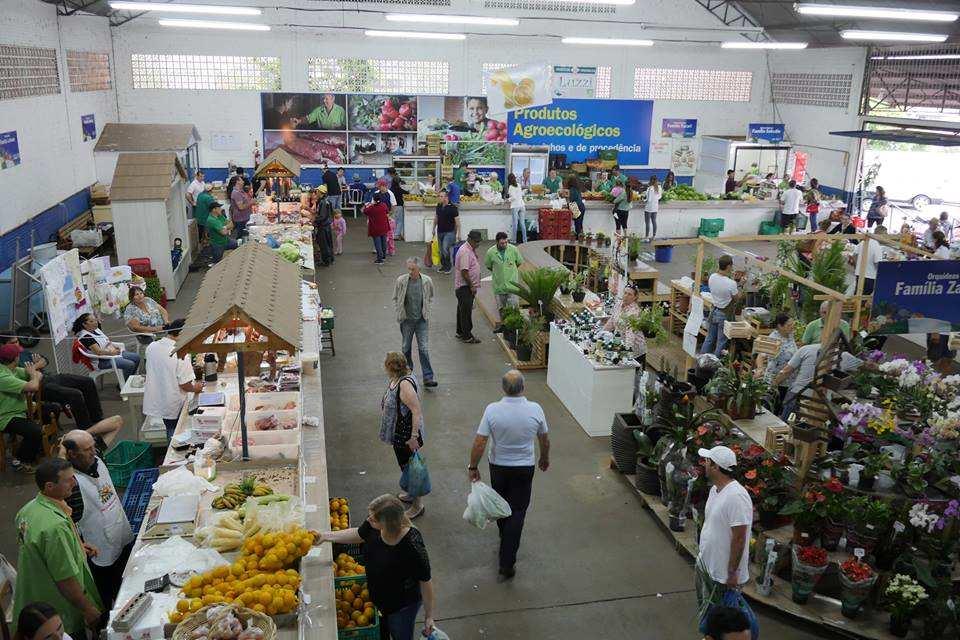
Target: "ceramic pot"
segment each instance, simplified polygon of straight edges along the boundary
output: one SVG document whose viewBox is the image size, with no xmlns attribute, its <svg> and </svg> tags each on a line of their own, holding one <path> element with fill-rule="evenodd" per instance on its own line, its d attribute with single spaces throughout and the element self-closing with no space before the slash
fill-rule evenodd
<svg viewBox="0 0 960 640">
<path fill-rule="evenodd" d="M 907 615 L 900 615 L 891 613 L 889 624 L 889 632 L 896 637 L 902 638 L 907 636 L 910 630 L 911 624 L 911 618 Z"/>
</svg>

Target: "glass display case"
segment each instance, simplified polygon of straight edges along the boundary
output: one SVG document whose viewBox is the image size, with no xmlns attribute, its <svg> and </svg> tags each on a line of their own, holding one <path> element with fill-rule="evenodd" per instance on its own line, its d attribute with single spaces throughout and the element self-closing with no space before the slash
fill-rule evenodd
<svg viewBox="0 0 960 640">
<path fill-rule="evenodd" d="M 402 182 L 414 193 L 420 193 L 427 189 L 436 190 L 441 173 L 441 156 L 393 156 L 393 165 Z M 433 175 L 433 185 L 429 179 L 429 175 Z"/>
</svg>

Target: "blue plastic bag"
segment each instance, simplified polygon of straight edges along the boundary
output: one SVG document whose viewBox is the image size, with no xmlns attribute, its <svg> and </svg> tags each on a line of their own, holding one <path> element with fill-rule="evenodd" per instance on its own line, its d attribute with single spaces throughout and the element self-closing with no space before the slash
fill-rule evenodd
<svg viewBox="0 0 960 640">
<path fill-rule="evenodd" d="M 432 489 L 429 473 L 426 463 L 418 451 L 414 452 L 408 463 L 403 469 L 400 481 L 400 487 L 409 495 L 413 497 L 421 497 L 430 493 Z"/>
<path fill-rule="evenodd" d="M 740 591 L 732 589 L 725 591 L 720 605 L 709 605 L 706 612 L 700 621 L 699 632 L 705 635 L 707 632 L 707 620 L 712 610 L 718 606 L 734 608 L 743 612 L 749 622 L 751 635 L 751 640 L 758 640 L 760 633 L 758 620 L 745 598 Z"/>
</svg>

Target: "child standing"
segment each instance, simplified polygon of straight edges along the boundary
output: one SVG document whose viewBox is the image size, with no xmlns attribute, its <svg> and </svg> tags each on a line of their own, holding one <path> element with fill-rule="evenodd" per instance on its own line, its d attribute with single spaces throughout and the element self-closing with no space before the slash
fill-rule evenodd
<svg viewBox="0 0 960 640">
<path fill-rule="evenodd" d="M 395 255 L 396 251 L 395 244 L 395 237 L 397 226 L 394 214 L 392 212 L 388 217 L 390 231 L 387 237 L 387 255 L 390 256 Z"/>
<path fill-rule="evenodd" d="M 347 229 L 345 219 L 342 214 L 338 209 L 334 214 L 332 224 L 334 236 L 334 255 L 341 255 L 343 252 L 343 237 L 345 236 Z"/>
</svg>

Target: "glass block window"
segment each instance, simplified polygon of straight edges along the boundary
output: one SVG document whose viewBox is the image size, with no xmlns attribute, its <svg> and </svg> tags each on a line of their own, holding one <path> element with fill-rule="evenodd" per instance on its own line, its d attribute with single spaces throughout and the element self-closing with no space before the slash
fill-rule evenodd
<svg viewBox="0 0 960 640">
<path fill-rule="evenodd" d="M 71 91 L 76 92 L 110 90 L 112 86 L 110 71 L 109 54 L 103 53 L 67 50 L 66 54 L 69 80 Z"/>
<path fill-rule="evenodd" d="M 805 105 L 840 108 L 848 108 L 852 81 L 852 74 L 773 73 L 771 77 L 771 102 Z"/>
<path fill-rule="evenodd" d="M 131 59 L 131 69 L 134 89 L 236 90 L 259 91 L 275 91 L 281 89 L 280 74 L 280 58 L 274 57 L 226 56 L 149 54 L 132 54 Z"/>
<path fill-rule="evenodd" d="M 0 45 L 0 99 L 11 99 L 56 94 L 60 94 L 60 83 L 56 50 L 51 48 L 43 48 L 9 45 Z"/>
<path fill-rule="evenodd" d="M 612 66 L 596 66 L 597 74 L 595 84 L 595 97 L 607 99 L 612 97 Z M 520 65 L 509 63 L 482 63 L 482 77 L 486 77 L 490 73 L 503 69 L 513 69 Z M 487 86 L 484 80 L 482 90 L 482 94 L 487 96 Z"/>
<path fill-rule="evenodd" d="M 750 102 L 753 73 L 748 71 L 733 71 L 698 69 L 675 69 L 643 68 L 637 67 L 634 74 L 634 98 L 643 99 L 720 101 Z"/>
<path fill-rule="evenodd" d="M 308 87 L 314 91 L 325 91 L 361 93 L 377 92 L 403 94 L 429 94 L 446 95 L 449 87 L 449 63 L 444 61 L 422 60 L 400 60 L 345 58 L 317 58 L 308 58 Z"/>
<path fill-rule="evenodd" d="M 526 11 L 538 11 L 555 13 L 598 14 L 614 14 L 616 10 L 616 5 L 593 2 L 580 2 L 548 0 L 484 0 L 484 7 L 490 9 L 500 9 Z"/>
</svg>

